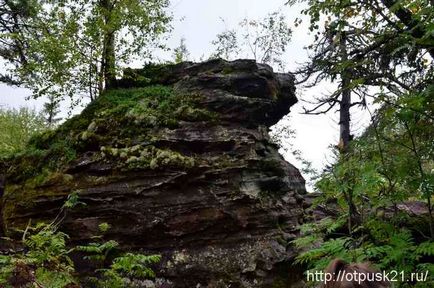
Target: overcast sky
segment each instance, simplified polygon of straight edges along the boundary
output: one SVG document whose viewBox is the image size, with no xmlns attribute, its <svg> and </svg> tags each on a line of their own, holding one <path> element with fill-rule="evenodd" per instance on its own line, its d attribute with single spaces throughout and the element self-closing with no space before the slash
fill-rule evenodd
<svg viewBox="0 0 434 288">
<path fill-rule="evenodd" d="M 272 12 L 280 11 L 285 15 L 293 31 L 292 39 L 284 59 L 286 64 L 287 70 L 292 71 L 301 63 L 307 60 L 307 53 L 303 48 L 309 44 L 312 39 L 305 24 L 295 28 L 293 24 L 296 17 L 300 17 L 301 6 L 290 7 L 284 5 L 285 0 L 178 0 L 172 0 L 171 11 L 174 16 L 174 28 L 168 43 L 168 47 L 176 47 L 183 36 L 186 40 L 187 47 L 191 55 L 192 60 L 197 60 L 204 56 L 208 56 L 213 49 L 211 42 L 217 34 L 225 29 L 225 25 L 229 28 L 236 28 L 239 22 L 244 18 L 259 19 Z M 298 132 L 294 143 L 302 152 L 306 159 L 312 161 L 315 167 L 319 169 L 331 160 L 328 145 L 337 143 L 338 133 L 337 115 L 333 113 L 325 116 L 300 115 L 303 103 L 299 102 L 292 109 L 290 121 L 284 124 L 289 125 Z M 13 108 L 25 106 L 41 109 L 44 99 L 34 100 L 24 100 L 31 94 L 28 90 L 0 85 L 0 105 Z M 298 98 L 308 100 L 332 90 L 333 86 L 329 84 L 314 88 L 307 91 L 297 90 Z M 367 117 L 366 113 L 360 112 L 353 117 L 355 132 L 361 132 L 366 122 Z M 158 57 L 162 60 L 168 60 L 171 54 L 158 53 Z M 63 103 L 63 116 L 66 115 L 68 103 Z M 285 155 L 289 161 L 293 161 L 290 156 Z"/>
</svg>

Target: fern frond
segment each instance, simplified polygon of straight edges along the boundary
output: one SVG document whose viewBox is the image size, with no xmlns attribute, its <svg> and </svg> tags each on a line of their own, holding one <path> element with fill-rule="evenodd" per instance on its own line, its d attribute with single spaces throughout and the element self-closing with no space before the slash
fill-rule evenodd
<svg viewBox="0 0 434 288">
<path fill-rule="evenodd" d="M 429 256 L 434 256 L 434 242 L 432 241 L 427 241 L 420 244 L 416 247 L 415 251 L 418 255 Z"/>
</svg>

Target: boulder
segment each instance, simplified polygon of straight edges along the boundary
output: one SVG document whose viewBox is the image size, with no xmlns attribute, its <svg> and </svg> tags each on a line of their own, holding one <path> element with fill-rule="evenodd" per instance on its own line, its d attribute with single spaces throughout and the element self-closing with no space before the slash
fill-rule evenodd
<svg viewBox="0 0 434 288">
<path fill-rule="evenodd" d="M 268 128 L 288 113 L 296 100 L 293 75 L 274 73 L 270 67 L 250 60 L 225 61 L 212 60 L 204 63 L 186 63 L 164 66 L 149 66 L 142 69 L 125 71 L 124 78 L 118 81 L 116 89 L 110 90 L 88 106 L 81 114 L 70 119 L 56 130 L 47 132 L 31 140 L 26 151 L 4 161 L 2 173 L 7 181 L 1 201 L 1 216 L 4 233 L 10 237 L 19 237 L 18 230 L 24 228 L 29 222 L 50 221 L 61 213 L 64 218 L 61 229 L 71 237 L 71 244 L 88 242 L 96 235 L 101 235 L 101 224 L 106 223 L 110 226 L 103 239 L 117 240 L 123 250 L 162 254 L 162 260 L 156 269 L 157 279 L 151 283 L 147 281 L 146 287 L 295 287 L 303 274 L 291 264 L 295 252 L 290 243 L 297 234 L 297 226 L 303 217 L 302 196 L 305 192 L 305 182 L 297 168 L 284 160 L 268 136 Z M 80 204 L 64 213 L 61 207 L 71 193 L 78 195 Z M 85 263 L 76 264 L 78 270 L 86 270 Z M 0 176 L 0 192 L 4 180 Z"/>
</svg>

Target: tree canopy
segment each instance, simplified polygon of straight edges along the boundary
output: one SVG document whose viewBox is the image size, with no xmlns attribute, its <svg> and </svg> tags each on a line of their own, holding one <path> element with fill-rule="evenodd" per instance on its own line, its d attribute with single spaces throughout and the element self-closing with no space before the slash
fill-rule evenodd
<svg viewBox="0 0 434 288">
<path fill-rule="evenodd" d="M 337 109 L 340 113 L 339 125 L 346 127 L 340 131 L 340 141 L 334 162 L 326 168 L 315 185 L 321 194 L 318 203 L 335 203 L 336 217 L 332 219 L 328 217 L 314 224 L 307 224 L 302 227 L 304 237 L 296 240 L 295 244 L 307 251 L 298 257 L 298 261 L 322 270 L 332 258 L 338 257 L 350 261 L 371 261 L 382 269 L 402 271 L 434 271 L 434 267 L 429 259 L 433 254 L 434 225 L 433 221 L 434 167 L 434 143 L 432 139 L 434 123 L 434 53 L 434 3 L 430 1 L 357 0 L 335 1 L 325 1 L 309 0 L 303 12 L 309 19 L 309 29 L 315 36 L 315 42 L 307 47 L 312 56 L 297 72 L 298 84 L 313 88 L 323 81 L 330 81 L 338 86 L 332 94 L 317 98 L 304 112 L 311 114 L 322 114 Z M 360 106 L 371 114 L 371 121 L 365 132 L 358 138 L 350 137 L 350 108 Z M 403 211 L 401 207 L 421 202 L 425 207 L 423 224 L 416 224 L 414 211 Z M 406 284 L 420 287 L 432 287 L 432 277 L 425 283 L 406 283 L 404 279 L 396 285 L 404 288 Z M 301 20 L 297 19 L 295 23 L 299 25 Z"/>
<path fill-rule="evenodd" d="M 0 40 L 1 56 L 10 64 L 8 73 L 2 78 L 32 89 L 34 97 L 45 95 L 56 95 L 60 97 L 88 96 L 93 100 L 107 87 L 111 85 L 123 64 L 131 63 L 137 55 L 142 60 L 149 56 L 151 49 L 161 47 L 160 36 L 169 31 L 171 17 L 167 10 L 169 0 L 81 0 L 67 1 L 33 0 L 10 1 L 2 0 Z"/>
<path fill-rule="evenodd" d="M 43 115 L 31 109 L 23 108 L 19 109 L 0 109 L 0 126 L 2 130 L 0 134 L 0 158 L 20 151 L 24 148 L 31 137 L 36 134 L 46 130 L 47 126 Z"/>
<path fill-rule="evenodd" d="M 211 43 L 215 46 L 215 50 L 211 57 L 218 57 L 226 59 L 233 59 L 237 57 L 245 57 L 253 59 L 261 63 L 265 63 L 270 65 L 274 65 L 280 69 L 284 68 L 283 56 L 290 41 L 292 33 L 288 25 L 286 17 L 282 13 L 274 12 L 259 20 L 245 18 L 239 23 L 239 27 L 231 29 L 227 29 L 216 35 L 216 39 Z"/>
<path fill-rule="evenodd" d="M 310 20 L 309 30 L 315 34 L 315 42 L 308 46 L 311 56 L 310 61 L 298 70 L 299 83 L 305 83 L 307 87 L 312 87 L 325 80 L 333 82 L 340 82 L 339 88 L 332 94 L 320 97 L 309 107 L 305 108 L 306 113 L 317 114 L 326 113 L 339 106 L 340 113 L 341 141 L 347 146 L 350 139 L 350 108 L 356 106 L 365 106 L 367 101 L 371 100 L 381 94 L 386 102 L 411 91 L 423 91 L 433 80 L 433 50 L 434 44 L 433 25 L 434 9 L 432 1 L 321 1 L 312 0 L 303 2 L 307 2 L 307 8 L 302 11 Z M 296 25 L 300 24 L 300 18 L 295 21 Z M 297 1 L 288 1 L 292 4 Z"/>
</svg>

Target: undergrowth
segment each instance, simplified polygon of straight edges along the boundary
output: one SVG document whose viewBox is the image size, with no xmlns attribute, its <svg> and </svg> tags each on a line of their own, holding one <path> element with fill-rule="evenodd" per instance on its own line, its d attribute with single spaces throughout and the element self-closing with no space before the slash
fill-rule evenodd
<svg viewBox="0 0 434 288">
<path fill-rule="evenodd" d="M 33 287 L 66 288 L 79 287 L 83 284 L 99 288 L 114 287 L 112 288 L 138 287 L 141 280 L 155 278 L 155 273 L 149 266 L 160 261 L 161 257 L 157 255 L 146 255 L 130 252 L 124 253 L 118 249 L 119 244 L 112 240 L 106 241 L 102 235 L 95 235 L 95 242 L 69 248 L 68 241 L 70 236 L 58 230 L 67 212 L 78 205 L 86 205 L 79 201 L 77 193 L 73 193 L 68 198 L 56 219 L 49 223 L 40 223 L 35 226 L 28 225 L 26 229 L 22 231 L 21 249 L 9 255 L 0 255 L 0 287 L 10 288 L 15 287 Z M 80 252 L 84 260 L 88 260 L 96 264 L 98 268 L 94 271 L 93 275 L 84 279 L 79 279 L 71 257 Z M 107 223 L 101 223 L 98 228 L 103 235 L 110 227 Z M 7 242 L 12 239 L 2 239 Z"/>
</svg>

